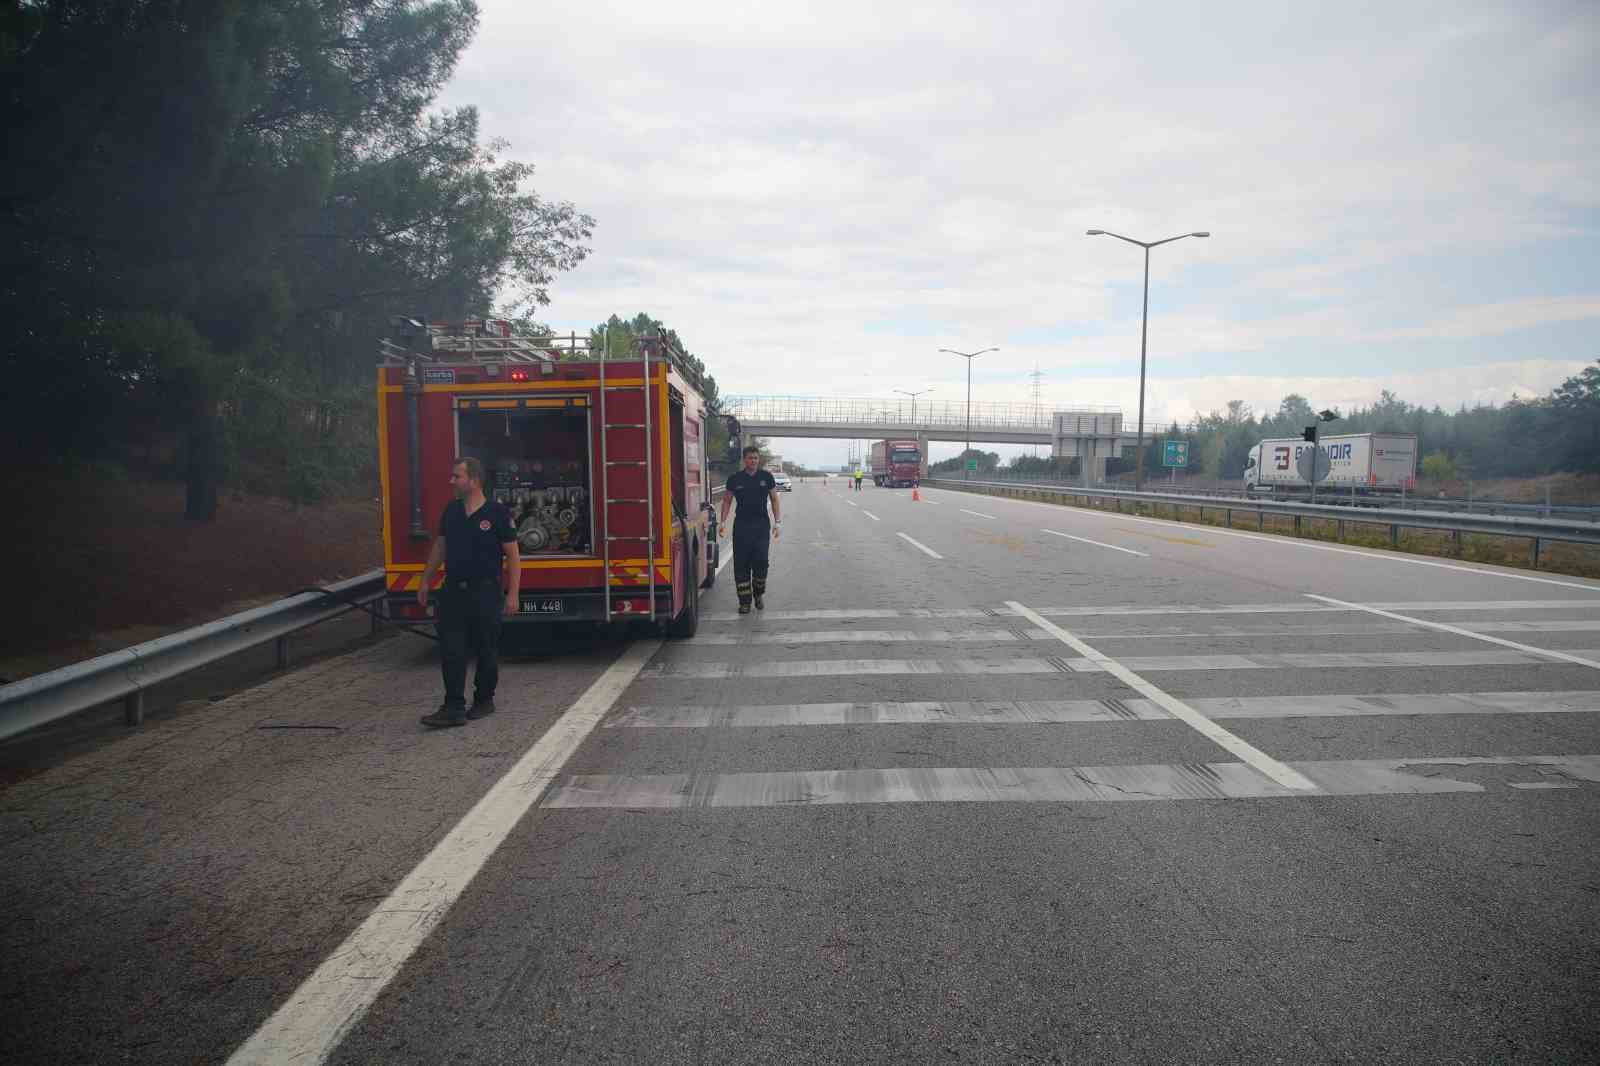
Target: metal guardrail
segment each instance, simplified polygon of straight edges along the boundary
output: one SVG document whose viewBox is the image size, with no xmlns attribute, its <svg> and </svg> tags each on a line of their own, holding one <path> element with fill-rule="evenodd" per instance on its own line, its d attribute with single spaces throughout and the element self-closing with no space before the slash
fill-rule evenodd
<svg viewBox="0 0 1600 1066">
<path fill-rule="evenodd" d="M 1346 523 L 1389 527 L 1391 545 L 1398 546 L 1400 529 L 1423 529 L 1449 533 L 1457 544 L 1463 532 L 1530 539 L 1530 564 L 1537 569 L 1542 542 L 1547 541 L 1600 545 L 1600 527 L 1591 522 L 1518 517 L 1408 511 L 1389 508 L 1367 511 L 1347 507 L 1269 500 L 1096 489 L 1058 485 L 952 479 L 927 479 L 923 483 L 949 489 L 980 491 L 992 495 L 1042 496 L 1112 500 L 1120 511 L 1124 502 L 1172 507 L 1180 521 L 1183 508 L 1198 508 L 1202 516 L 1206 507 L 1223 512 L 1231 528 L 1233 511 L 1257 514 L 1257 530 L 1264 530 L 1266 515 L 1293 517 L 1296 536 L 1300 535 L 1306 518 L 1336 521 L 1340 540 L 1344 538 Z"/>
<path fill-rule="evenodd" d="M 302 593 L 270 604 L 0 687 L 0 739 L 110 702 L 123 701 L 126 721 L 133 726 L 143 721 L 145 692 L 153 686 L 250 648 L 277 640 L 279 666 L 286 664 L 286 636 L 296 631 L 357 609 L 350 604 L 378 599 L 385 590 L 384 570 L 377 570 L 328 587 L 339 599 L 315 592 Z"/>
<path fill-rule="evenodd" d="M 1526 503 L 1482 497 L 1430 497 L 1413 494 L 1381 495 L 1362 494 L 1352 497 L 1346 488 L 1326 487 L 1319 490 L 1318 499 L 1332 506 L 1383 509 L 1391 508 L 1485 515 L 1520 515 L 1557 519 L 1574 518 L 1600 524 L 1600 506 L 1569 504 Z M 1167 494 L 1224 499 L 1300 502 L 1299 498 L 1292 499 L 1265 494 L 1251 496 L 1241 489 L 1185 487 Z M 985 480 L 998 483 L 1060 488 L 1072 491 L 1085 487 L 1080 477 L 1046 478 L 989 474 Z M 1166 482 L 1164 477 L 1153 475 L 1145 483 Z M 1097 483 L 1089 488 L 1109 491 L 1105 483 Z"/>
</svg>

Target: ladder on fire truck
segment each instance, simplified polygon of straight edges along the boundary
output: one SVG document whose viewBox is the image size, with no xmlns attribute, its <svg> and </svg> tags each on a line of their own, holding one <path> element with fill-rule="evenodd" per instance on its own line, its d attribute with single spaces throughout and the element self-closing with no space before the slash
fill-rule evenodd
<svg viewBox="0 0 1600 1066">
<path fill-rule="evenodd" d="M 640 339 L 642 382 L 638 387 L 642 397 L 643 423 L 611 423 L 608 418 L 607 397 L 610 392 L 633 390 L 633 385 L 610 385 L 607 380 L 607 370 L 610 357 L 610 329 L 606 327 L 600 356 L 599 393 L 601 455 L 601 510 L 605 534 L 602 541 L 603 567 L 602 580 L 606 622 L 610 622 L 614 614 L 611 590 L 612 570 L 612 543 L 623 540 L 644 541 L 647 549 L 645 563 L 649 576 L 648 616 L 653 622 L 656 618 L 656 567 L 657 549 L 654 501 L 655 478 L 651 455 L 652 435 L 650 342 Z M 618 504 L 629 505 L 645 504 L 646 535 L 642 538 L 616 535 L 612 507 Z M 645 498 L 613 497 L 610 491 L 612 467 L 636 467 L 641 469 L 646 493 Z M 612 429 L 642 431 L 643 442 L 642 459 L 610 459 L 609 436 Z"/>
</svg>

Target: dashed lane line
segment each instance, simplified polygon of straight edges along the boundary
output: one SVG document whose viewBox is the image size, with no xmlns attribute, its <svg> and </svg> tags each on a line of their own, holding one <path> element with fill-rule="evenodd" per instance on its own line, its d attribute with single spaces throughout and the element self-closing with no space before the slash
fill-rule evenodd
<svg viewBox="0 0 1600 1066">
<path fill-rule="evenodd" d="M 867 517 L 874 521 L 882 521 L 879 517 L 862 507 L 862 513 Z"/>
<path fill-rule="evenodd" d="M 1483 576 L 1498 577 L 1582 590 L 1591 593 L 1600 593 L 1600 585 L 1561 580 L 1503 570 L 1473 567 L 1424 559 L 1399 553 L 1384 553 L 1311 542 L 1291 537 L 1259 534 L 1207 526 L 1203 528 L 1207 535 L 1231 536 L 1272 544 L 1355 556 L 1370 559 L 1442 569 Z M 1192 524 L 1100 511 L 1094 509 L 1003 498 L 998 498 L 1009 504 L 1051 508 L 1058 513 L 1063 511 L 1110 520 L 1148 523 L 1169 527 Z M 1352 515 L 1353 522 L 1362 520 Z"/>
<path fill-rule="evenodd" d="M 958 508 L 964 513 L 978 517 L 991 520 L 998 520 L 996 516 L 963 508 Z"/>
<path fill-rule="evenodd" d="M 1468 637 L 1526 653 L 1572 663 L 1600 670 L 1600 661 L 1563 651 L 1532 646 L 1442 622 L 1409 617 L 1399 613 L 1314 594 L 1307 594 L 1308 598 L 1354 611 L 1360 611 L 1434 630 Z"/>
<path fill-rule="evenodd" d="M 932 558 L 941 560 L 944 558 L 942 555 L 903 532 L 897 532 L 897 536 L 903 539 Z"/>
<path fill-rule="evenodd" d="M 1265 753 L 1217 724 L 1181 700 L 1145 679 L 1115 659 L 1100 652 L 1077 637 L 1015 601 L 1009 601 L 1008 606 L 1040 628 L 1053 633 L 1058 639 L 1179 719 L 1281 786 L 1296 791 L 1315 791 L 1318 785 L 1304 775 Z"/>
<path fill-rule="evenodd" d="M 1148 558 L 1148 554 L 1134 550 L 1081 537 L 1050 529 L 1042 529 L 1041 532 L 1068 539 L 1141 557 Z"/>
<path fill-rule="evenodd" d="M 662 645 L 660 640 L 646 640 L 631 645 L 486 794 L 262 1026 L 228 1060 L 228 1066 L 323 1063 L 470 884 L 487 859 L 553 783 L 559 771 Z"/>
</svg>

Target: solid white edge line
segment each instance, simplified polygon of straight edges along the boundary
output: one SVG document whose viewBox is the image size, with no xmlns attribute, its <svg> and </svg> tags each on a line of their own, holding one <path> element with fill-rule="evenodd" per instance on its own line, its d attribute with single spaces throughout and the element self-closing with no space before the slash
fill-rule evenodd
<svg viewBox="0 0 1600 1066">
<path fill-rule="evenodd" d="M 723 559 L 718 566 L 715 574 L 720 576 L 722 572 L 733 560 L 731 548 L 726 558 Z"/>
<path fill-rule="evenodd" d="M 958 508 L 964 513 L 991 520 L 998 520 L 997 516 L 990 515 L 985 513 L 973 511 L 965 508 Z"/>
<path fill-rule="evenodd" d="M 567 761 L 663 644 L 659 639 L 636 642 L 588 688 L 524 756 L 512 766 L 371 914 L 227 1061 L 228 1065 L 324 1062 L 446 914 L 508 834 L 543 795 Z"/>
<path fill-rule="evenodd" d="M 1314 594 L 1306 594 L 1310 599 L 1356 611 L 1360 611 L 1427 628 L 1459 635 L 1528 653 L 1564 661 L 1600 670 L 1600 662 L 1558 650 L 1537 647 L 1497 637 L 1441 622 L 1420 619 L 1377 608 Z"/>
<path fill-rule="evenodd" d="M 1292 537 L 1253 533 L 1200 524 L 1144 517 L 1066 504 L 1054 504 L 1000 497 L 992 497 L 1006 503 L 1045 507 L 1113 520 L 1143 522 L 1171 527 L 1178 526 L 1200 533 L 1239 537 L 1261 542 L 1350 555 L 1371 559 L 1438 568 L 1482 576 L 1499 577 L 1577 589 L 1600 594 L 1600 585 L 1565 581 L 1505 570 L 1471 567 L 1419 558 L 1397 552 L 1368 551 L 1333 545 L 1314 543 Z M 1369 520 L 1352 517 L 1351 521 L 1360 522 Z M 1383 524 L 1379 521 L 1371 520 L 1369 524 Z"/>
<path fill-rule="evenodd" d="M 938 559 L 942 560 L 943 556 L 903 532 L 897 532 L 897 536 L 905 540 L 934 559 Z"/>
<path fill-rule="evenodd" d="M 1266 776 L 1287 788 L 1298 791 L 1317 791 L 1318 786 L 1298 771 L 1261 751 L 1168 693 L 1019 602 L 1008 601 L 1007 606 L 1057 638 L 1177 718 Z"/>
<path fill-rule="evenodd" d="M 862 513 L 873 521 L 882 521 L 879 517 L 863 508 Z"/>
<path fill-rule="evenodd" d="M 1149 557 L 1146 553 L 1077 536 L 1050 529 L 1041 529 L 1042 532 L 1096 546 L 1147 558 Z"/>
</svg>

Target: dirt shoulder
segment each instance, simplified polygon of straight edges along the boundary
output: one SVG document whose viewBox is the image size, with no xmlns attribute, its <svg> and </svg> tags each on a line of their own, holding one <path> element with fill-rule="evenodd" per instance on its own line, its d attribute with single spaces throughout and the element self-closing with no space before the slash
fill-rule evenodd
<svg viewBox="0 0 1600 1066">
<path fill-rule="evenodd" d="M 280 598 L 299 588 L 353 576 L 382 566 L 381 511 L 372 493 L 309 508 L 276 498 L 227 494 L 214 523 L 194 523 L 183 519 L 183 485 L 115 478 L 19 483 L 14 475 L 6 486 L 12 505 L 0 513 L 0 530 L 9 564 L 7 610 L 0 614 L 0 676 L 10 682 Z"/>
</svg>

